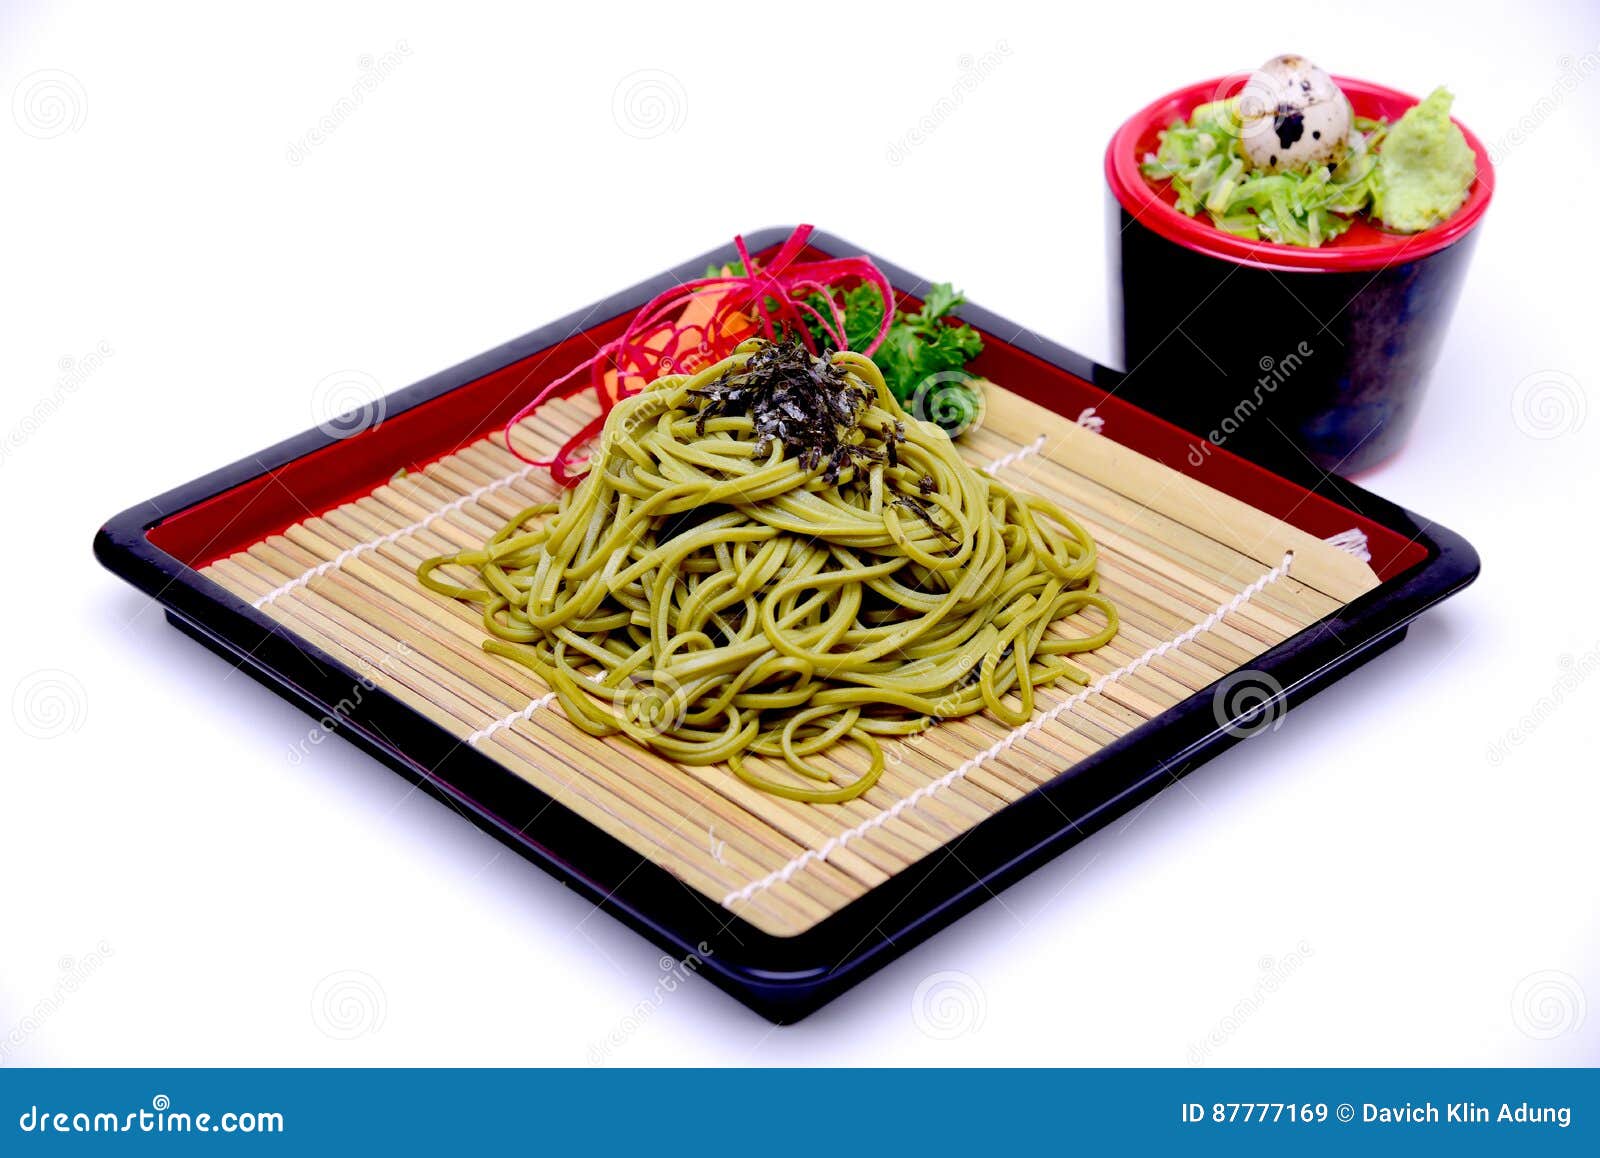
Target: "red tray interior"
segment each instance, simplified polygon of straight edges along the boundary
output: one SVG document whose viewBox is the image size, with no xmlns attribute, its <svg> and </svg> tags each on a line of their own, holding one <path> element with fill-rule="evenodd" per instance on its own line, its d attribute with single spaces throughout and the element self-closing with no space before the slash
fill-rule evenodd
<svg viewBox="0 0 1600 1158">
<path fill-rule="evenodd" d="M 163 519 L 148 532 L 151 543 L 195 569 L 241 550 L 304 519 L 366 495 L 400 469 L 417 470 L 500 428 L 544 385 L 589 358 L 598 346 L 619 335 L 630 315 L 624 314 L 596 325 L 546 349 L 386 419 L 374 427 L 328 445 Z M 985 349 L 972 368 L 1024 397 L 1072 419 L 1089 406 L 1106 419 L 1105 436 L 1321 538 L 1357 527 L 1367 535 L 1374 569 L 1385 580 L 1426 558 L 1426 550 L 1406 536 L 1216 446 L 1197 467 L 1190 457 L 1194 436 L 1013 345 L 985 333 Z M 915 299 L 902 295 L 902 304 L 917 304 Z"/>
</svg>

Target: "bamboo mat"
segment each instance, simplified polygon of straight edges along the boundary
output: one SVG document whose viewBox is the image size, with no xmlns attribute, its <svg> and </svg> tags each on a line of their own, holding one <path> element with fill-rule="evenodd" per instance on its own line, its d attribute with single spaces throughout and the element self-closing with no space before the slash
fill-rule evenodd
<svg viewBox="0 0 1600 1158">
<path fill-rule="evenodd" d="M 1122 447 L 1116 442 L 991 385 L 984 423 L 960 441 L 967 458 L 1009 484 L 1057 501 L 1081 520 L 1099 544 L 1103 590 L 1119 607 L 1123 628 L 1111 645 L 1076 659 L 1095 679 L 1089 688 L 1041 689 L 1034 718 L 1013 730 L 983 715 L 942 723 L 919 736 L 886 741 L 887 768 L 877 786 L 841 805 L 804 805 L 749 788 L 722 766 L 691 768 L 670 763 L 621 738 L 595 739 L 570 724 L 539 679 L 522 666 L 486 653 L 477 612 L 419 587 L 413 569 L 427 556 L 476 546 L 520 509 L 556 494 L 545 472 L 512 456 L 499 433 L 203 569 L 207 576 L 672 873 L 691 888 L 776 936 L 798 934 L 1110 742 L 1237 669 L 1378 583 L 1370 569 L 1351 555 Z M 591 400 L 554 401 L 515 432 L 517 449 L 532 456 L 549 453 L 595 413 Z M 846 744 L 831 753 L 837 778 L 844 783 L 863 770 L 864 756 Z M 1096 625 L 1086 618 L 1057 625 L 1057 631 L 1087 635 Z"/>
</svg>

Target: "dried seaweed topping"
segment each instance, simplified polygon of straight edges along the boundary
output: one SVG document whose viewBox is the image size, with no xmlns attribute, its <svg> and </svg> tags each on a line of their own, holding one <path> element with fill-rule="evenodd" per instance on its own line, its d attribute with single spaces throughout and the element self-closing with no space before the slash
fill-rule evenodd
<svg viewBox="0 0 1600 1158">
<path fill-rule="evenodd" d="M 741 367 L 728 370 L 708 385 L 688 392 L 701 403 L 696 415 L 698 431 L 703 434 L 708 420 L 721 416 L 750 416 L 759 456 L 767 453 L 775 439 L 809 472 L 825 462 L 824 478 L 832 484 L 846 468 L 884 460 L 885 454 L 855 437 L 860 416 L 873 400 L 873 391 L 827 359 L 812 356 L 796 338 L 762 345 Z M 886 428 L 882 436 L 890 455 L 903 433 Z"/>
<path fill-rule="evenodd" d="M 908 509 L 933 531 L 952 544 L 959 544 L 960 539 L 935 519 L 928 504 L 915 496 L 902 495 L 893 499 L 893 504 Z"/>
</svg>

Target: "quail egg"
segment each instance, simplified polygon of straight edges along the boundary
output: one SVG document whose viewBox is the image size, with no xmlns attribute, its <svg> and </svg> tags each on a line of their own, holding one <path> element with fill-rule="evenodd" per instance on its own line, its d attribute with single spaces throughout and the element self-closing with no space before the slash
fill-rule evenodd
<svg viewBox="0 0 1600 1158">
<path fill-rule="evenodd" d="M 1300 55 L 1281 55 L 1268 61 L 1251 75 L 1239 97 L 1241 142 L 1254 170 L 1271 173 L 1302 169 L 1314 164 L 1336 165 L 1344 156 L 1351 127 L 1351 109 L 1347 98 L 1325 71 Z"/>
</svg>

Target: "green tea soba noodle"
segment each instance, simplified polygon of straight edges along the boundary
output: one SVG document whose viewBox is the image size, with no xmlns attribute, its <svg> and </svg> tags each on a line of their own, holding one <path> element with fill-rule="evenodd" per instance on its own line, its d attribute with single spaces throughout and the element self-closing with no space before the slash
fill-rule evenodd
<svg viewBox="0 0 1600 1158">
<path fill-rule="evenodd" d="M 751 785 L 799 801 L 836 804 L 866 792 L 884 770 L 880 736 L 914 734 L 936 721 L 986 711 L 1012 727 L 1033 715 L 1035 688 L 1062 680 L 1085 685 L 1090 677 L 1066 657 L 1106 644 L 1118 630 L 1115 608 L 1097 590 L 1095 546 L 1086 532 L 1054 504 L 1012 490 L 966 464 L 941 428 L 903 412 L 870 359 L 850 351 L 815 359 L 800 346 L 751 340 L 726 360 L 693 376 L 666 376 L 612 408 L 585 478 L 558 501 L 520 512 L 480 549 L 426 560 L 417 576 L 431 590 L 482 605 L 487 650 L 528 666 L 548 683 L 571 721 L 596 737 L 622 733 L 666 757 L 687 764 L 724 763 Z M 842 785 L 815 758 L 847 741 L 866 747 L 869 770 Z M 1105 625 L 1087 636 L 1051 630 L 1058 621 L 1090 608 Z M 782 759 L 799 783 L 763 777 L 745 763 L 750 755 Z M 473 587 L 447 581 L 440 570 L 452 565 L 476 574 Z"/>
</svg>

